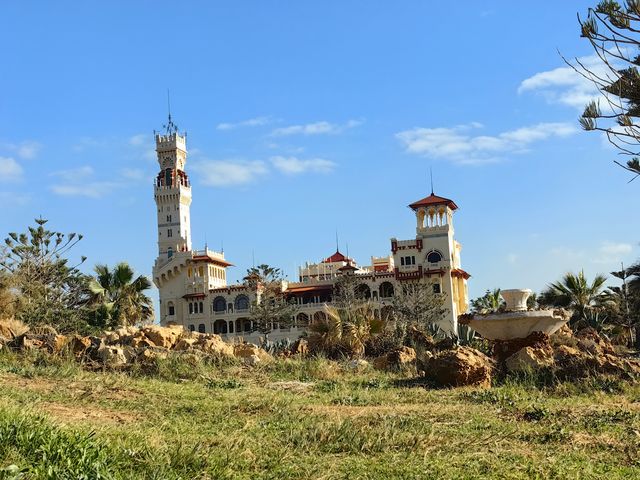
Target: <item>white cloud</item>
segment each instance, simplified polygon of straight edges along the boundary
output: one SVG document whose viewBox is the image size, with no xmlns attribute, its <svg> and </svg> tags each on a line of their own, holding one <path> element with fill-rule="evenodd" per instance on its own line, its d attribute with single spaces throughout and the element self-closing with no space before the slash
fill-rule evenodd
<svg viewBox="0 0 640 480">
<path fill-rule="evenodd" d="M 333 171 L 336 165 L 333 161 L 318 158 L 310 159 L 300 159 L 296 157 L 291 157 L 275 156 L 270 159 L 275 168 L 285 174 L 292 175 L 308 172 L 327 173 Z"/>
<path fill-rule="evenodd" d="M 221 160 L 219 161 L 210 161 L 202 161 L 194 165 L 194 170 L 198 172 L 204 185 L 212 186 L 216 187 L 221 186 L 232 186 L 245 184 L 253 182 L 268 173 L 268 169 L 264 161 L 259 161 Z"/>
<path fill-rule="evenodd" d="M 593 259 L 593 263 L 601 263 L 608 264 L 624 260 L 633 250 L 633 245 L 625 243 L 603 242 L 603 244 L 599 247 L 597 255 Z"/>
<path fill-rule="evenodd" d="M 70 184 L 57 184 L 50 187 L 51 191 L 57 195 L 66 196 L 77 196 L 93 198 L 100 198 L 110 193 L 121 186 L 119 183 L 113 182 L 84 182 L 86 183 Z"/>
<path fill-rule="evenodd" d="M 141 146 L 150 143 L 150 135 L 144 134 L 136 134 L 129 138 L 129 139 L 128 143 L 132 146 Z"/>
<path fill-rule="evenodd" d="M 273 136 L 304 135 L 335 134 L 340 133 L 348 129 L 357 127 L 363 123 L 361 120 L 349 120 L 346 124 L 336 124 L 325 121 L 321 121 L 309 124 L 295 125 L 274 129 L 271 134 Z"/>
<path fill-rule="evenodd" d="M 76 152 L 83 152 L 88 149 L 95 148 L 100 148 L 105 146 L 108 144 L 105 140 L 88 137 L 83 137 L 78 140 L 78 142 L 72 146 L 72 150 Z"/>
<path fill-rule="evenodd" d="M 533 92 L 542 96 L 550 103 L 562 104 L 582 110 L 588 102 L 602 97 L 597 88 L 589 79 L 581 75 L 569 66 L 565 66 L 537 73 L 521 82 L 518 88 L 518 93 Z M 595 54 L 590 56 L 584 57 L 578 59 L 588 70 L 603 78 L 609 78 L 608 69 Z M 576 66 L 580 68 L 575 61 Z"/>
<path fill-rule="evenodd" d="M 12 152 L 20 158 L 25 159 L 32 159 L 36 157 L 41 147 L 40 143 L 33 141 L 26 141 L 18 143 L 8 143 L 0 144 L 1 147 Z"/>
<path fill-rule="evenodd" d="M 122 177 L 131 180 L 142 180 L 146 178 L 152 178 L 147 175 L 143 170 L 135 168 L 125 168 L 120 171 Z"/>
<path fill-rule="evenodd" d="M 50 175 L 58 177 L 67 182 L 79 182 L 88 178 L 92 176 L 94 172 L 93 167 L 86 165 L 79 167 L 65 170 L 57 171 L 50 174 Z"/>
<path fill-rule="evenodd" d="M 273 122 L 272 118 L 267 116 L 257 117 L 242 121 L 234 123 L 221 123 L 216 126 L 216 129 L 221 130 L 230 130 L 239 128 L 244 127 L 249 127 L 262 126 L 267 125 Z"/>
<path fill-rule="evenodd" d="M 110 193 L 116 189 L 122 187 L 121 182 L 109 181 L 98 181 L 94 180 L 94 169 L 90 166 L 86 165 L 80 167 L 54 172 L 49 175 L 58 178 L 61 182 L 50 186 L 50 190 L 57 195 L 66 196 L 78 196 L 92 198 L 100 198 Z"/>
<path fill-rule="evenodd" d="M 461 164 L 481 164 L 499 161 L 504 154 L 513 154 L 524 153 L 532 143 L 554 137 L 565 137 L 578 131 L 577 127 L 569 123 L 542 123 L 504 132 L 494 136 L 480 135 L 473 135 L 471 131 L 483 127 L 478 122 L 449 128 L 444 127 L 434 128 L 415 128 L 397 133 L 396 136 L 404 146 L 407 152 L 437 158 L 441 158 Z"/>
<path fill-rule="evenodd" d="M 518 261 L 519 255 L 513 253 L 509 253 L 506 258 L 508 263 L 512 265 L 515 265 Z"/>
<path fill-rule="evenodd" d="M 15 159 L 11 157 L 0 157 L 0 182 L 11 182 L 19 180 L 22 178 L 23 170 L 19 163 Z"/>
</svg>

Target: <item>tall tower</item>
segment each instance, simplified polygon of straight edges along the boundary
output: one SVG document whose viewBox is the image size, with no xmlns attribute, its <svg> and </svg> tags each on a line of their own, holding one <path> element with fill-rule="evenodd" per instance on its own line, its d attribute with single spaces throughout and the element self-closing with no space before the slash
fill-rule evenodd
<svg viewBox="0 0 640 480">
<path fill-rule="evenodd" d="M 454 238 L 453 213 L 458 208 L 454 201 L 432 194 L 409 205 L 416 215 L 416 239 L 400 241 L 394 238 L 391 241 L 395 267 L 396 279 L 401 282 L 421 280 L 430 282 L 433 286 L 433 291 L 445 295 L 446 317 L 439 326 L 446 331 L 457 332 L 457 317 L 468 309 L 468 298 L 467 281 L 469 274 L 462 269 L 460 256 L 461 246 Z"/>
<path fill-rule="evenodd" d="M 156 134 L 155 138 L 157 157 L 160 169 L 155 181 L 154 195 L 157 208 L 158 242 L 158 259 L 165 259 L 171 258 L 175 252 L 191 251 L 190 208 L 192 197 L 190 181 L 184 169 L 186 161 L 186 135 L 181 135 L 178 131 L 177 126 L 173 123 L 169 113 L 169 121 L 167 125 L 165 134 Z"/>
</svg>

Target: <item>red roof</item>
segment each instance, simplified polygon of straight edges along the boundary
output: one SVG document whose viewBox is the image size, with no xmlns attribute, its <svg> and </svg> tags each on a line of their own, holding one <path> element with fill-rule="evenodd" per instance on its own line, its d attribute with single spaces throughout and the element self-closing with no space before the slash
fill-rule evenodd
<svg viewBox="0 0 640 480">
<path fill-rule="evenodd" d="M 458 208 L 456 204 L 452 200 L 442 197 L 435 195 L 432 192 L 431 195 L 413 203 L 408 206 L 414 210 L 415 210 L 421 207 L 440 205 L 447 205 L 450 209 L 455 210 Z"/>
<path fill-rule="evenodd" d="M 337 250 L 334 254 L 327 258 L 322 261 L 321 263 L 333 263 L 345 261 L 348 261 L 349 259 Z"/>
<path fill-rule="evenodd" d="M 304 286 L 300 287 L 289 287 L 286 291 L 286 293 L 303 293 L 313 291 L 325 291 L 330 290 L 334 287 L 330 284 L 323 285 Z"/>
<path fill-rule="evenodd" d="M 199 255 L 193 257 L 193 261 L 195 262 L 199 262 L 214 263 L 219 265 L 225 267 L 233 266 L 234 265 L 224 260 L 206 255 Z"/>
</svg>

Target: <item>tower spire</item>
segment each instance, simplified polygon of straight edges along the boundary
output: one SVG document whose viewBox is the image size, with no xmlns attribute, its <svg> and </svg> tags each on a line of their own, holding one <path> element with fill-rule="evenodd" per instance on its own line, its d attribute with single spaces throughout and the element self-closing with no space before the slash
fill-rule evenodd
<svg viewBox="0 0 640 480">
<path fill-rule="evenodd" d="M 177 133 L 178 129 L 178 127 L 172 120 L 170 105 L 170 91 L 171 90 L 167 89 L 167 95 L 168 117 L 168 121 L 166 125 L 163 125 L 163 128 L 165 128 L 167 134 Z"/>
<path fill-rule="evenodd" d="M 338 231 L 336 228 L 336 252 L 340 251 L 339 250 L 339 244 Z"/>
<path fill-rule="evenodd" d="M 431 168 L 430 166 L 430 177 L 431 191 L 431 195 L 434 195 L 433 178 L 432 166 Z"/>
</svg>

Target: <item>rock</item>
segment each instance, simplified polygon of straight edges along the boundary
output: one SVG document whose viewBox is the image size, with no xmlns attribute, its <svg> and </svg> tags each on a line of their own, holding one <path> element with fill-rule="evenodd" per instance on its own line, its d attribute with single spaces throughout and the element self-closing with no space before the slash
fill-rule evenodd
<svg viewBox="0 0 640 480">
<path fill-rule="evenodd" d="M 28 332 L 29 328 L 21 322 L 17 320 L 13 319 L 4 319 L 0 321 L 0 336 L 8 340 L 11 340 L 18 336 L 22 335 L 27 332 Z"/>
<path fill-rule="evenodd" d="M 506 359 L 504 364 L 508 372 L 519 371 L 536 371 L 540 369 L 552 366 L 554 363 L 553 353 L 550 348 L 535 348 L 527 346 Z"/>
<path fill-rule="evenodd" d="M 295 355 L 307 355 L 309 351 L 308 341 L 303 338 L 301 338 L 294 342 L 294 343 L 291 348 L 291 353 Z"/>
<path fill-rule="evenodd" d="M 168 349 L 172 348 L 178 340 L 183 331 L 182 327 L 178 326 L 163 327 L 156 325 L 149 325 L 140 330 L 141 333 L 156 346 Z M 138 336 L 137 334 L 134 339 Z"/>
<path fill-rule="evenodd" d="M 166 359 L 168 355 L 167 351 L 160 350 L 156 350 L 149 348 L 145 349 L 138 355 L 137 360 L 142 363 L 152 363 L 159 359 Z"/>
<path fill-rule="evenodd" d="M 400 367 L 410 364 L 416 360 L 416 352 L 413 348 L 406 346 L 401 347 L 393 350 L 388 353 L 387 357 L 389 364 Z"/>
<path fill-rule="evenodd" d="M 207 334 L 205 335 L 199 335 L 196 342 L 193 347 L 207 354 L 228 357 L 234 357 L 234 348 L 229 344 L 223 341 L 219 335 L 213 334 Z"/>
<path fill-rule="evenodd" d="M 156 347 L 156 344 L 150 340 L 143 334 L 138 334 L 132 338 L 130 342 L 125 344 L 134 348 L 145 348 Z"/>
<path fill-rule="evenodd" d="M 81 336 L 76 334 L 71 337 L 69 341 L 69 346 L 72 353 L 77 357 L 78 357 L 84 354 L 88 348 L 92 345 L 91 338 Z"/>
<path fill-rule="evenodd" d="M 262 361 L 271 361 L 272 359 L 271 355 L 267 352 L 256 345 L 247 343 L 237 344 L 233 345 L 233 355 L 238 358 L 244 359 L 255 355 Z"/>
<path fill-rule="evenodd" d="M 481 352 L 469 347 L 463 346 L 452 350 L 448 350 L 440 352 L 428 361 L 425 369 L 427 378 L 436 382 L 438 385 L 447 387 L 464 386 L 476 386 L 491 387 L 491 382 L 492 374 L 494 367 L 494 362 Z"/>
<path fill-rule="evenodd" d="M 536 331 L 532 333 L 525 338 L 520 338 L 503 341 L 497 340 L 493 341 L 493 358 L 501 363 L 514 354 L 526 347 L 531 347 L 534 349 L 550 349 L 550 339 L 549 335 L 543 332 Z"/>
<path fill-rule="evenodd" d="M 191 349 L 194 345 L 196 343 L 197 339 L 192 337 L 183 337 L 178 340 L 174 347 L 174 350 L 179 351 L 185 351 Z"/>
<path fill-rule="evenodd" d="M 365 360 L 361 359 L 352 359 L 346 364 L 346 368 L 349 370 L 354 371 L 359 371 L 364 370 L 370 366 L 369 362 Z"/>
<path fill-rule="evenodd" d="M 254 366 L 261 362 L 261 360 L 259 356 L 254 354 L 246 357 L 242 357 L 242 359 L 243 363 L 250 366 Z"/>
<path fill-rule="evenodd" d="M 389 367 L 389 362 L 387 356 L 388 355 L 383 355 L 377 357 L 373 359 L 372 364 L 375 369 L 380 370 L 387 370 Z"/>
<path fill-rule="evenodd" d="M 588 327 L 576 332 L 575 337 L 579 343 L 577 345 L 580 350 L 586 351 L 594 355 L 601 355 L 606 354 L 615 355 L 615 350 L 612 344 L 607 340 L 598 334 L 596 330 L 590 327 Z"/>
<path fill-rule="evenodd" d="M 127 364 L 128 360 L 123 347 L 119 346 L 103 345 L 97 350 L 98 359 L 107 367 L 115 368 L 123 366 Z"/>
<path fill-rule="evenodd" d="M 381 370 L 387 370 L 395 368 L 402 368 L 416 361 L 416 353 L 414 349 L 410 347 L 403 346 L 392 350 L 385 355 L 374 358 L 372 362 L 374 368 Z"/>
</svg>

